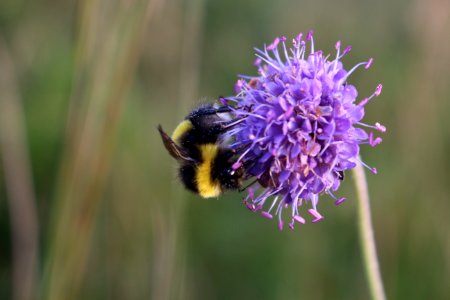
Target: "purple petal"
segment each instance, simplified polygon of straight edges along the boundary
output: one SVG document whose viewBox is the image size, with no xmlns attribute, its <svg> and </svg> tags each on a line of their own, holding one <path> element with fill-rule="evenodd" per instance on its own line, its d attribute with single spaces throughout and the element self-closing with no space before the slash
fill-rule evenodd
<svg viewBox="0 0 450 300">
<path fill-rule="evenodd" d="M 349 143 L 344 143 L 340 145 L 338 149 L 338 154 L 341 159 L 347 159 L 351 157 L 355 157 L 358 153 L 359 152 L 359 148 L 357 144 Z"/>
<path fill-rule="evenodd" d="M 297 157 L 300 154 L 301 148 L 299 143 L 298 143 L 294 144 L 294 145 L 291 150 L 291 155 L 290 153 L 291 158 Z"/>
<path fill-rule="evenodd" d="M 349 85 L 346 85 L 342 93 L 342 101 L 345 105 L 345 103 L 353 103 L 358 95 L 358 93 L 356 89 L 353 85 L 347 84 Z"/>
<path fill-rule="evenodd" d="M 283 170 L 279 175 L 278 180 L 282 183 L 286 181 L 289 177 L 291 173 L 291 172 L 287 170 Z"/>
<path fill-rule="evenodd" d="M 339 132 L 344 132 L 348 130 L 351 126 L 351 124 L 350 120 L 342 118 L 337 118 L 339 119 L 335 119 L 336 131 Z"/>
</svg>

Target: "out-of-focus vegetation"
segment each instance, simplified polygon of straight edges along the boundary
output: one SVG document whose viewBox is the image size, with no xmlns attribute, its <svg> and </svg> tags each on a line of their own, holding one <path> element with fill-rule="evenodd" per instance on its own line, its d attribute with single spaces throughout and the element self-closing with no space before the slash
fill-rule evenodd
<svg viewBox="0 0 450 300">
<path fill-rule="evenodd" d="M 348 67 L 373 56 L 376 64 L 368 71 L 357 71 L 349 80 L 359 87 L 361 97 L 369 95 L 381 80 L 384 87 L 382 95 L 369 105 L 366 117 L 367 123 L 382 122 L 388 129 L 382 144 L 375 149 L 363 148 L 362 155 L 367 162 L 378 167 L 378 175 L 368 175 L 379 256 L 387 294 L 389 299 L 447 299 L 450 294 L 450 217 L 450 122 L 450 38 L 450 2 L 437 0 L 427 1 L 256 1 L 158 0 L 4 1 L 0 2 L 0 170 L 0 299 L 30 299 L 34 296 L 49 299 L 363 299 L 369 297 L 357 237 L 354 192 L 351 180 L 346 179 L 338 195 L 347 195 L 349 200 L 337 209 L 326 195 L 321 198 L 320 208 L 326 218 L 321 222 L 279 232 L 275 224 L 245 210 L 239 193 L 230 193 L 216 200 L 204 200 L 183 190 L 176 179 L 174 163 L 162 146 L 155 127 L 161 123 L 169 132 L 192 107 L 203 101 L 212 101 L 220 95 L 230 95 L 237 74 L 254 74 L 252 48 L 271 42 L 276 35 L 292 36 L 314 28 L 316 47 L 332 53 L 336 39 L 353 46 L 352 52 L 343 61 Z"/>
</svg>

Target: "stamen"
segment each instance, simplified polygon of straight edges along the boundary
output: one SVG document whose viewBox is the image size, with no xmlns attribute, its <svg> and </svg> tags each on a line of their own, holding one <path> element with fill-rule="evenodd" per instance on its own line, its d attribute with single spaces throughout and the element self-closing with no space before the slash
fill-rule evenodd
<svg viewBox="0 0 450 300">
<path fill-rule="evenodd" d="M 292 230 L 294 230 L 294 222 L 292 222 L 288 224 L 289 228 Z"/>
<path fill-rule="evenodd" d="M 313 34 L 313 30 L 310 30 L 308 33 L 307 37 L 306 38 L 307 41 L 311 41 L 311 53 L 312 53 L 316 52 L 314 50 L 314 43 Z"/>
<path fill-rule="evenodd" d="M 284 225 L 282 220 L 281 219 L 280 217 L 278 224 L 278 228 L 281 232 L 283 229 L 283 225 Z"/>
<path fill-rule="evenodd" d="M 364 106 L 368 103 L 371 98 L 370 96 L 369 98 L 365 98 L 357 105 L 360 106 Z"/>
<path fill-rule="evenodd" d="M 270 56 L 267 51 L 267 47 L 265 43 L 263 49 L 263 50 L 256 47 L 253 48 L 255 51 L 256 52 L 261 54 L 262 56 L 270 58 Z"/>
<path fill-rule="evenodd" d="M 247 209 L 248 209 L 253 212 L 257 211 L 256 210 L 256 208 L 254 204 L 252 203 L 250 203 L 246 201 L 244 201 L 245 206 L 246 204 Z"/>
<path fill-rule="evenodd" d="M 385 131 L 386 133 L 386 127 L 377 122 L 376 124 L 375 122 L 375 126 L 377 130 L 384 133 Z"/>
<path fill-rule="evenodd" d="M 306 44 L 303 40 L 302 43 L 302 47 L 300 48 L 299 55 L 300 53 L 299 59 L 300 57 L 303 61 L 304 59 L 304 58 L 306 51 Z"/>
<path fill-rule="evenodd" d="M 260 205 L 263 205 L 267 199 L 268 198 L 279 192 L 282 189 L 280 188 L 278 189 L 273 191 L 267 190 L 260 195 L 258 197 L 255 201 L 254 199 L 254 203 L 256 203 Z"/>
<path fill-rule="evenodd" d="M 371 146 L 374 147 L 381 143 L 382 142 L 382 138 L 381 137 L 377 137 L 372 143 Z"/>
<path fill-rule="evenodd" d="M 281 220 L 280 214 L 281 215 L 283 207 L 284 197 L 279 203 L 276 210 L 275 215 L 278 215 Z"/>
<path fill-rule="evenodd" d="M 313 210 L 317 211 L 317 206 L 316 208 L 318 201 L 318 195 L 316 194 L 312 194 L 310 201 L 311 201 L 313 208 Z M 315 174 L 316 176 L 318 175 L 316 174 Z"/>
<path fill-rule="evenodd" d="M 284 224 L 282 219 L 283 205 L 284 200 L 285 199 L 281 200 L 278 206 L 276 214 L 278 215 L 278 227 L 280 231 L 283 229 L 283 224 Z"/>
<path fill-rule="evenodd" d="M 379 96 L 381 94 L 382 88 L 382 84 L 379 84 L 376 89 L 375 94 L 377 96 Z"/>
<path fill-rule="evenodd" d="M 374 129 L 381 132 L 385 132 L 386 131 L 386 127 L 377 122 L 376 124 L 375 122 L 375 126 L 374 126 L 360 122 L 357 122 L 355 123 L 361 126 Z"/>
<path fill-rule="evenodd" d="M 238 120 L 228 124 L 223 127 L 225 129 L 232 127 L 244 121 L 245 121 L 246 117 L 244 117 Z"/>
<path fill-rule="evenodd" d="M 311 221 L 314 223 L 318 222 L 323 219 L 323 217 L 317 210 L 313 209 L 309 209 L 308 211 L 311 215 L 315 217 L 316 218 Z"/>
<path fill-rule="evenodd" d="M 336 202 L 335 200 L 335 205 L 338 206 L 343 203 L 346 199 L 345 197 L 341 197 L 343 198 L 339 198 Z"/>
<path fill-rule="evenodd" d="M 291 203 L 292 213 L 292 219 L 296 214 L 296 209 L 298 201 L 298 198 L 294 198 L 296 199 L 292 202 L 294 203 Z"/>
<path fill-rule="evenodd" d="M 340 48 L 341 46 L 341 42 L 338 40 L 335 45 L 335 49 L 337 50 L 337 58 L 339 55 Z"/>
<path fill-rule="evenodd" d="M 304 224 L 306 223 L 305 219 L 298 215 L 297 215 L 293 217 L 293 221 L 294 220 L 299 223 Z"/>
<path fill-rule="evenodd" d="M 242 166 L 242 162 L 238 161 L 236 162 L 232 165 L 232 169 L 235 170 L 236 170 Z"/>
<path fill-rule="evenodd" d="M 257 80 L 258 78 L 258 77 L 246 75 L 244 74 L 239 74 L 236 76 L 242 79 L 253 80 Z M 260 58 L 255 59 L 257 60 Z M 237 99 L 240 100 L 240 99 L 241 98 Z M 231 98 L 233 97 L 228 97 Z"/>
<path fill-rule="evenodd" d="M 273 216 L 269 213 L 265 211 L 262 211 L 261 214 L 262 216 L 268 219 L 273 219 Z"/>
<path fill-rule="evenodd" d="M 248 197 L 251 197 L 249 198 L 254 199 L 254 195 L 255 191 L 254 188 L 250 187 L 248 190 Z"/>
<path fill-rule="evenodd" d="M 265 58 L 258 54 L 256 54 L 257 57 L 264 61 L 278 71 L 281 72 L 281 71 L 278 67 L 278 66 L 271 62 L 269 59 Z"/>
<path fill-rule="evenodd" d="M 295 39 L 293 40 L 294 46 L 297 46 L 297 48 L 300 47 L 303 35 L 303 33 L 299 33 Z"/>
<path fill-rule="evenodd" d="M 350 52 L 352 48 L 351 44 L 350 46 L 349 44 L 344 50 L 342 56 L 343 56 Z"/>
<path fill-rule="evenodd" d="M 281 37 L 283 47 L 284 55 L 285 55 L 285 59 L 289 65 L 289 66 L 293 66 L 291 64 L 291 59 L 289 58 L 285 42 L 286 41 L 286 37 L 284 36 Z"/>
<path fill-rule="evenodd" d="M 373 174 L 377 174 L 377 169 L 375 167 L 371 167 L 362 161 L 363 160 L 357 159 L 363 166 L 370 170 Z"/>
<path fill-rule="evenodd" d="M 229 100 L 224 97 L 219 97 L 219 101 L 222 105 L 227 106 L 229 105 Z"/>
<path fill-rule="evenodd" d="M 333 67 L 333 71 L 336 71 L 336 67 L 337 68 L 340 57 L 340 52 L 341 42 L 339 41 L 337 41 L 335 45 L 335 48 L 337 52 L 336 53 L 336 57 L 334 61 Z"/>
<path fill-rule="evenodd" d="M 271 209 L 272 210 L 276 203 L 279 197 L 280 196 L 276 196 L 273 201 L 271 206 L 270 207 L 268 211 L 270 214 Z"/>
<path fill-rule="evenodd" d="M 373 147 L 374 147 L 382 142 L 382 138 L 380 137 L 378 137 L 374 139 L 374 136 L 372 132 L 370 132 L 369 135 L 369 145 Z"/>
<path fill-rule="evenodd" d="M 357 105 L 361 106 L 365 106 L 371 99 L 380 95 L 382 89 L 382 85 L 380 84 L 379 84 L 376 89 L 374 93 L 369 97 L 367 98 L 365 98 Z"/>
<path fill-rule="evenodd" d="M 276 37 L 272 43 L 268 46 L 267 45 L 267 50 L 272 51 L 277 48 L 278 45 L 280 41 L 280 38 L 278 37 Z"/>
<path fill-rule="evenodd" d="M 338 198 L 329 190 L 327 190 L 326 193 L 332 197 L 335 201 L 336 202 L 334 202 L 336 206 L 337 206 L 343 203 L 346 199 L 345 197 L 339 198 Z"/>
<path fill-rule="evenodd" d="M 279 53 L 278 48 L 275 48 L 273 52 L 276 59 L 279 64 L 284 67 L 285 65 L 281 59 Z"/>
<path fill-rule="evenodd" d="M 344 82 L 355 70 L 361 66 L 366 65 L 366 62 L 362 62 L 357 64 L 346 74 L 346 76 L 341 79 L 341 82 Z"/>
<path fill-rule="evenodd" d="M 248 112 L 244 113 L 249 116 L 250 116 L 261 119 L 261 120 L 265 120 L 267 119 L 263 117 L 263 116 Z"/>
<path fill-rule="evenodd" d="M 370 58 L 367 62 L 364 68 L 366 69 L 366 70 L 370 68 L 373 63 L 373 58 Z"/>
<path fill-rule="evenodd" d="M 234 87 L 235 92 L 238 93 L 241 91 L 244 85 L 244 84 L 243 80 L 239 79 L 238 79 L 235 84 Z"/>
</svg>

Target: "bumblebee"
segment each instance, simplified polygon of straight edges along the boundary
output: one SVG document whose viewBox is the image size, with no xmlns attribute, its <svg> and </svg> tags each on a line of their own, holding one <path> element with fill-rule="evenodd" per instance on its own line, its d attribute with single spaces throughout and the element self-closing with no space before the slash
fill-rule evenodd
<svg viewBox="0 0 450 300">
<path fill-rule="evenodd" d="M 237 155 L 236 150 L 231 149 L 223 144 L 223 134 L 232 127 L 240 122 L 240 120 L 227 121 L 218 114 L 229 112 L 231 108 L 224 106 L 225 107 L 216 108 L 211 105 L 204 105 L 193 110 L 175 129 L 171 137 L 165 132 L 160 125 L 158 127 L 163 143 L 169 154 L 177 160 L 179 164 L 179 176 L 182 182 L 187 189 L 196 193 L 205 198 L 217 197 L 226 190 L 240 189 L 244 178 L 244 168 L 240 167 L 234 170 L 232 166 L 235 161 L 232 159 Z"/>
</svg>

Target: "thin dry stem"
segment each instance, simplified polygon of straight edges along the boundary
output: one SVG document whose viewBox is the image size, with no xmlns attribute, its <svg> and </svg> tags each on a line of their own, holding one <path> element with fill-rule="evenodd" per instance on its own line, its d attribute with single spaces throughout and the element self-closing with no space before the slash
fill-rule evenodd
<svg viewBox="0 0 450 300">
<path fill-rule="evenodd" d="M 33 187 L 33 183 L 25 130 L 25 123 L 21 100 L 19 96 L 13 62 L 3 39 L 0 36 L 0 151 L 3 161 L 12 235 L 13 276 L 12 291 L 14 300 L 29 300 L 35 298 L 36 290 L 36 280 L 38 248 L 38 225 L 36 205 Z"/>
<path fill-rule="evenodd" d="M 376 246 L 372 222 L 371 218 L 370 203 L 368 188 L 363 166 L 359 162 L 354 170 L 354 178 L 357 191 L 358 205 L 358 226 L 359 230 L 361 247 L 364 260 L 364 264 L 369 287 L 371 294 L 373 300 L 384 300 L 386 299 L 376 251 Z"/>
</svg>

